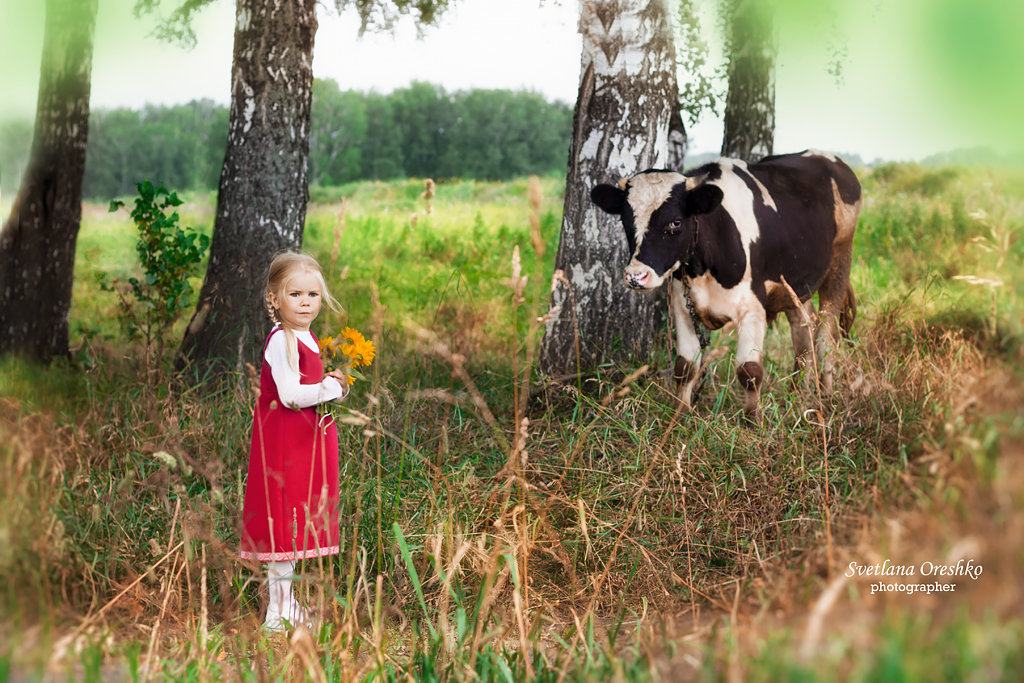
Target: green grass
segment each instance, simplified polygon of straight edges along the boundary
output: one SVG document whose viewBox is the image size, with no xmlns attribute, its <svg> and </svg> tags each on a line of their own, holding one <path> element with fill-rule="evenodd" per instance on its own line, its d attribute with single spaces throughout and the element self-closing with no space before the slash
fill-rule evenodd
<svg viewBox="0 0 1024 683">
<path fill-rule="evenodd" d="M 519 247 L 525 272 L 539 274 L 551 263 L 557 244 L 563 182 L 547 178 L 542 183 L 541 227 L 547 242 L 547 259 L 542 265 L 531 248 L 525 180 L 507 184 L 455 181 L 439 184 L 428 215 L 422 182 L 413 181 L 392 184 L 366 183 L 340 189 L 345 200 L 344 223 L 336 258 L 331 258 L 339 225 L 340 198 L 327 204 L 312 204 L 308 212 L 305 248 L 324 257 L 329 283 L 346 310 L 341 319 L 362 328 L 372 316 L 371 286 L 377 286 L 391 322 L 400 325 L 408 320 L 420 325 L 440 326 L 459 335 L 458 344 L 462 352 L 479 350 L 485 338 L 510 342 L 508 305 L 493 305 L 511 297 L 505 282 L 511 275 L 512 249 Z"/>
<path fill-rule="evenodd" d="M 849 562 L 898 545 L 889 523 L 926 525 L 906 544 L 924 559 L 934 559 L 959 537 L 1003 538 L 1024 515 L 1005 450 L 1024 436 L 1019 412 L 1000 406 L 1021 376 L 1021 177 L 1014 172 L 897 166 L 864 174 L 866 200 L 855 246 L 854 282 L 861 311 L 852 341 L 841 349 L 841 390 L 827 399 L 790 382 L 789 332 L 780 320 L 766 339 L 768 381 L 760 427 L 743 425 L 727 334 L 713 341 L 727 350 L 709 368 L 712 377 L 693 415 L 678 417 L 660 373 L 671 366 L 667 329 L 651 375 L 617 386 L 633 368 L 611 368 L 576 387 L 551 391 L 534 382 L 525 442 L 518 442 L 513 384 L 539 337 L 531 319 L 544 310 L 559 228 L 561 181 L 542 179 L 541 255 L 531 247 L 527 183 L 440 182 L 428 215 L 421 182 L 369 183 L 313 190 L 304 247 L 319 258 L 345 311 L 319 320 L 326 331 L 348 323 L 374 337 L 380 357 L 346 404 L 369 416 L 367 424 L 342 426 L 342 554 L 332 561 L 304 563 L 303 598 L 325 617 L 316 638 L 287 641 L 259 635 L 259 579 L 235 557 L 252 397 L 226 393 L 207 398 L 150 385 L 140 371 L 139 349 L 123 340 L 112 295 L 95 286 L 96 274 L 131 274 L 134 250 L 128 215 L 88 206 L 79 243 L 72 322 L 75 359 L 43 368 L 0 362 L 0 495 L 17 503 L 0 516 L 0 569 L 3 575 L 0 670 L 37 677 L 52 669 L 77 679 L 110 677 L 369 680 L 674 680 L 680 671 L 695 679 L 894 680 L 1010 680 L 1021 663 L 1021 620 L 988 610 L 978 593 L 956 598 L 961 609 L 928 610 L 922 603 L 873 601 L 852 590 L 837 605 L 810 658 L 802 658 L 803 622 L 829 581 Z M 992 591 L 1015 581 L 1021 559 L 1008 550 L 985 569 Z M 212 197 L 188 197 L 182 223 L 210 231 Z M 514 307 L 508 282 L 514 246 L 530 279 L 524 304 Z M 425 327 L 466 363 L 431 351 L 415 333 Z M 607 406 L 600 400 L 619 389 L 629 389 Z"/>
<path fill-rule="evenodd" d="M 979 334 L 1011 356 L 1021 347 L 1024 283 L 1019 266 L 1024 258 L 1024 240 L 1020 239 L 1023 208 L 1020 199 L 1024 190 L 1024 173 L 1017 169 L 971 169 L 949 168 L 929 170 L 913 165 L 889 164 L 864 175 L 865 205 L 855 241 L 853 279 L 858 298 L 879 307 L 911 297 L 924 315 L 960 323 L 962 328 Z"/>
<path fill-rule="evenodd" d="M 977 619 L 961 612 L 945 623 L 938 623 L 926 612 L 900 612 L 883 615 L 865 642 L 857 643 L 834 637 L 819 643 L 806 656 L 794 657 L 794 653 L 802 651 L 802 633 L 788 629 L 764 636 L 754 653 L 738 653 L 728 642 L 728 632 L 723 636 L 723 645 L 705 656 L 704 668 L 726 673 L 731 656 L 749 657 L 746 681 L 803 681 L 807 682 L 844 680 L 853 682 L 882 681 L 947 681 L 951 683 L 966 680 L 1014 681 L 1024 663 L 1024 623 L 1019 618 L 1002 625 L 990 611 Z"/>
</svg>

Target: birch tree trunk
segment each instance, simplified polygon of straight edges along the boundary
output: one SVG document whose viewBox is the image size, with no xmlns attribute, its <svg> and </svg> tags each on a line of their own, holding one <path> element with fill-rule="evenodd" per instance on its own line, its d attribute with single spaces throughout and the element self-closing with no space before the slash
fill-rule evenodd
<svg viewBox="0 0 1024 683">
<path fill-rule="evenodd" d="M 754 162 L 773 153 L 775 102 L 774 71 L 775 47 L 773 36 L 771 3 L 755 0 L 729 0 L 728 9 L 730 27 L 728 81 L 728 90 L 724 120 L 722 155 Z"/>
<path fill-rule="evenodd" d="M 650 355 L 656 331 L 662 326 L 666 306 L 664 291 L 650 295 L 631 292 L 623 285 L 622 272 L 630 257 L 620 218 L 603 213 L 591 202 L 589 192 L 597 183 L 617 181 L 644 169 L 681 163 L 681 128 L 672 34 L 664 0 L 581 0 L 580 31 L 583 37 L 581 73 L 568 166 L 561 237 L 555 266 L 566 278 L 554 287 L 550 306 L 561 311 L 547 323 L 539 357 L 540 371 L 558 379 L 589 371 L 608 361 L 642 361 Z M 671 128 L 676 130 L 675 154 L 669 158 Z"/>
<path fill-rule="evenodd" d="M 197 305 L 182 342 L 176 364 L 178 371 L 188 370 L 189 379 L 199 379 L 208 374 L 243 370 L 247 361 L 259 367 L 258 357 L 270 325 L 264 301 L 265 274 L 273 256 L 281 250 L 301 248 L 308 191 L 307 167 L 312 85 L 312 52 L 317 24 L 314 0 L 237 0 L 232 76 L 232 96 L 227 149 L 221 176 L 209 265 Z"/>
<path fill-rule="evenodd" d="M 46 361 L 68 353 L 69 322 L 76 242 L 81 220 L 81 197 L 87 145 L 93 40 L 97 0 L 47 0 L 45 27 L 37 107 L 30 159 L 10 214 L 0 233 L 0 353 L 15 352 Z"/>
</svg>

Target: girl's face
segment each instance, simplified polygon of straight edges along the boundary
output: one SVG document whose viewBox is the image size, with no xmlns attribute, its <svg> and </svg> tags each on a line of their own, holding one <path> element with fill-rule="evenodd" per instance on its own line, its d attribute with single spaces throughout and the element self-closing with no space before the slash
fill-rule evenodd
<svg viewBox="0 0 1024 683">
<path fill-rule="evenodd" d="M 286 282 L 280 295 L 271 292 L 270 301 L 277 310 L 279 319 L 283 325 L 297 331 L 308 331 L 311 324 L 321 309 L 322 294 L 320 280 L 314 272 L 303 270 L 291 276 Z"/>
</svg>

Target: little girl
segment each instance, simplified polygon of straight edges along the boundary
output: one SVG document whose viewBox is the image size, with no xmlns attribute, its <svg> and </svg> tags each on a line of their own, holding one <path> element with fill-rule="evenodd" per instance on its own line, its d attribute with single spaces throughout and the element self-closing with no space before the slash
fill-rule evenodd
<svg viewBox="0 0 1024 683">
<path fill-rule="evenodd" d="M 338 369 L 325 375 L 316 338 L 309 329 L 325 299 L 332 308 L 337 304 L 330 296 L 320 267 L 313 257 L 285 251 L 273 260 L 268 271 L 266 294 L 268 313 L 276 324 L 265 341 L 259 393 L 255 406 L 241 540 L 241 558 L 266 562 L 270 595 L 264 628 L 281 632 L 288 624 L 313 626 L 308 614 L 295 599 L 292 588 L 295 561 L 339 553 L 338 497 L 338 433 L 332 420 L 318 416 L 315 405 L 344 397 L 348 392 L 347 377 Z"/>
</svg>

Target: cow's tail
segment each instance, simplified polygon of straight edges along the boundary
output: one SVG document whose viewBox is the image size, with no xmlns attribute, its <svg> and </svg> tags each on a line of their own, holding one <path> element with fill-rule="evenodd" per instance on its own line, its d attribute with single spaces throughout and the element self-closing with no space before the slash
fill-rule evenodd
<svg viewBox="0 0 1024 683">
<path fill-rule="evenodd" d="M 843 337 L 850 339 L 852 328 L 856 318 L 857 310 L 856 297 L 851 283 L 847 282 L 846 291 L 839 318 L 840 327 Z"/>
</svg>

